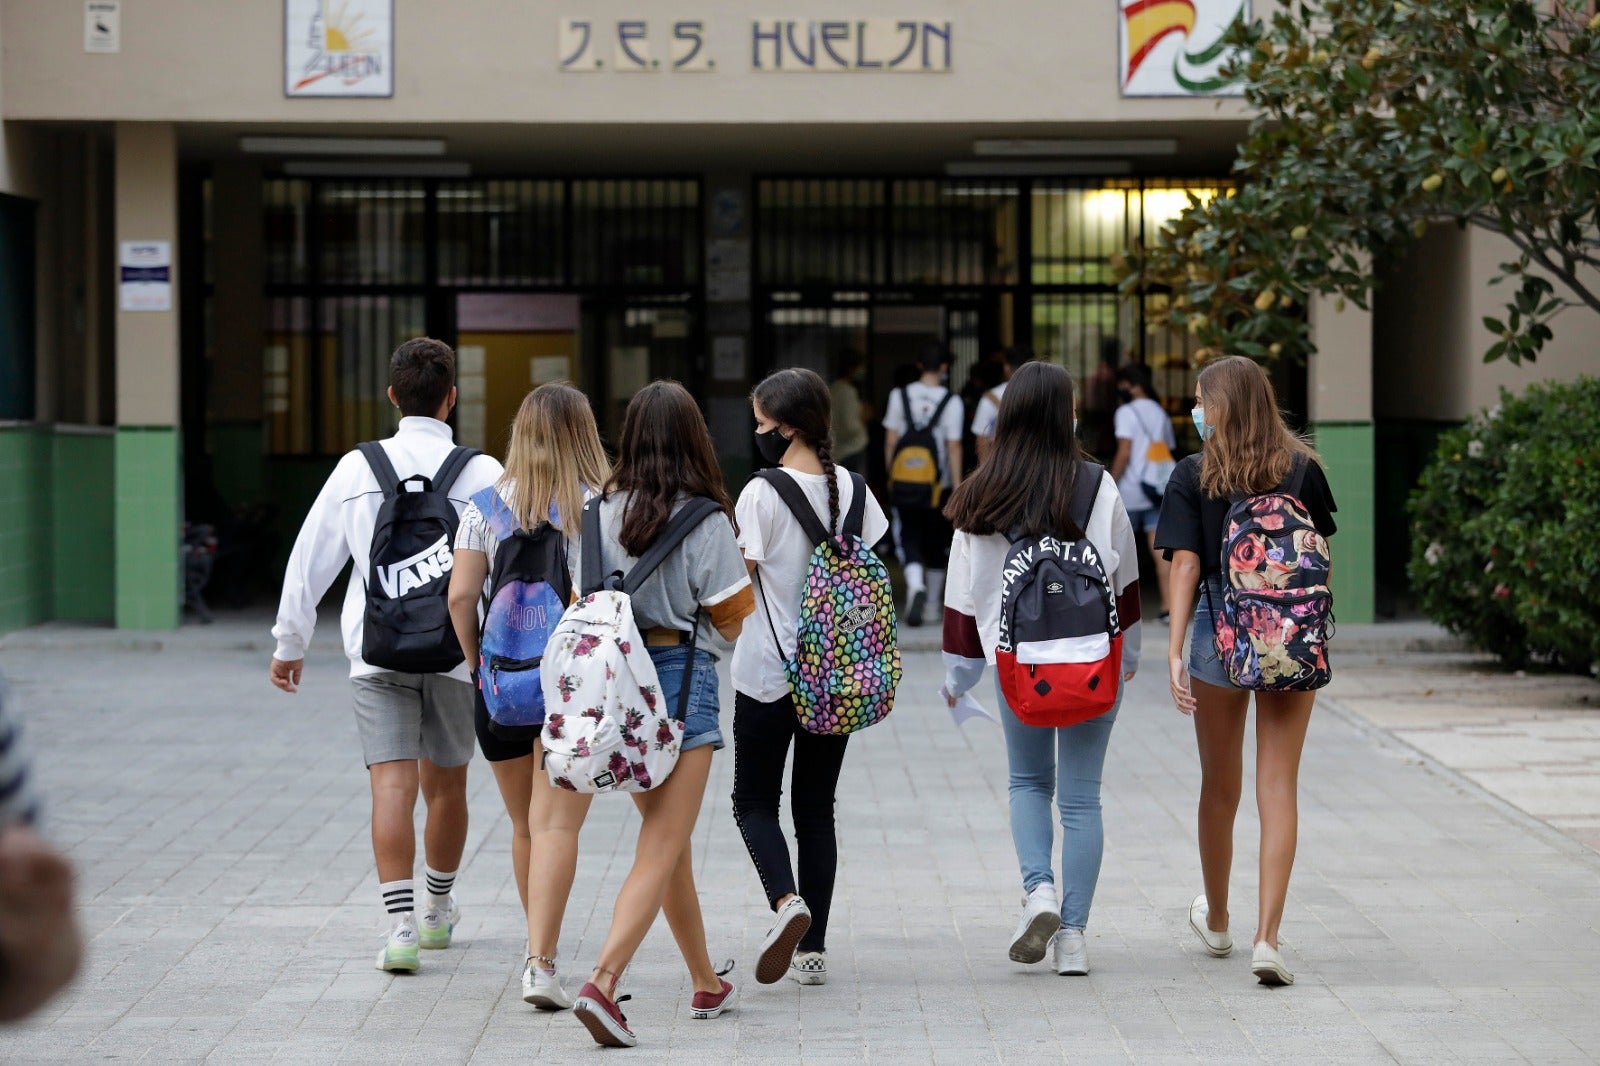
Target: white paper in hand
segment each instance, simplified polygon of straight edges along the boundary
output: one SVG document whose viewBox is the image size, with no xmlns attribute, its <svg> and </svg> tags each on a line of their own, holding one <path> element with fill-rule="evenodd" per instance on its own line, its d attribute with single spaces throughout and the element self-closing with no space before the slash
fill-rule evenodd
<svg viewBox="0 0 1600 1066">
<path fill-rule="evenodd" d="M 997 717 L 975 699 L 971 694 L 967 693 L 957 698 L 955 705 L 949 707 L 954 724 L 959 728 L 967 721 L 977 717 L 998 724 Z M 941 687 L 941 698 L 944 698 L 944 691 Z"/>
</svg>

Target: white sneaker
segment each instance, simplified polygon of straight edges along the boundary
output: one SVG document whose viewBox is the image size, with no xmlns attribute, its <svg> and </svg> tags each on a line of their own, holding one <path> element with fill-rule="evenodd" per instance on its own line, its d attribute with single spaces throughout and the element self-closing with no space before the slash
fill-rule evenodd
<svg viewBox="0 0 1600 1066">
<path fill-rule="evenodd" d="M 1023 900 L 1024 912 L 1009 950 L 1010 960 L 1031 964 L 1043 961 L 1051 939 L 1061 925 L 1058 897 L 1053 883 L 1046 882 L 1036 886 Z"/>
<path fill-rule="evenodd" d="M 1054 968 L 1058 975 L 1087 975 L 1089 971 L 1085 936 L 1084 931 L 1062 927 L 1051 940 Z"/>
<path fill-rule="evenodd" d="M 775 922 L 761 945 L 756 968 L 756 980 L 762 984 L 776 983 L 788 972 L 796 947 L 809 928 L 812 920 L 811 912 L 800 896 L 794 896 L 778 911 Z"/>
<path fill-rule="evenodd" d="M 1203 893 L 1193 899 L 1189 912 L 1190 925 L 1201 939 L 1209 953 L 1214 957 L 1223 958 L 1231 954 L 1233 946 L 1230 933 L 1225 930 L 1220 932 L 1211 930 L 1207 925 L 1208 911 L 1207 897 Z"/>
<path fill-rule="evenodd" d="M 384 948 L 380 950 L 375 964 L 377 969 L 390 972 L 417 972 L 420 966 L 418 953 L 419 937 L 413 912 L 406 912 L 399 917 L 389 934 Z"/>
<path fill-rule="evenodd" d="M 460 921 L 460 910 L 452 893 L 447 898 L 445 905 L 440 905 L 430 900 L 428 905 L 421 913 L 418 923 L 420 938 L 420 947 L 424 949 L 445 949 L 451 945 L 454 929 Z"/>
<path fill-rule="evenodd" d="M 1280 952 L 1264 940 L 1255 944 L 1252 961 L 1252 971 L 1261 984 L 1269 986 L 1287 986 L 1294 984 L 1294 975 L 1287 970 Z"/>
<path fill-rule="evenodd" d="M 788 974 L 789 978 L 801 985 L 818 986 L 826 984 L 827 974 L 824 952 L 802 952 L 793 957 Z"/>
<path fill-rule="evenodd" d="M 558 970 L 546 971 L 537 961 L 530 957 L 526 961 L 522 977 L 522 997 L 525 1002 L 544 1010 L 557 1010 L 570 1009 L 574 1002 L 563 987 Z"/>
</svg>

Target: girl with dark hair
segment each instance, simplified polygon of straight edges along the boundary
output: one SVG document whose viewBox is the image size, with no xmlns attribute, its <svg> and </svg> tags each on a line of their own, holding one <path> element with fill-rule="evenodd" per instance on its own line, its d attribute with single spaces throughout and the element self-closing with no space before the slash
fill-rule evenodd
<svg viewBox="0 0 1600 1066">
<path fill-rule="evenodd" d="M 1067 543 L 1084 536 L 1098 552 L 1114 592 L 1122 634 L 1122 681 L 1130 681 L 1139 663 L 1141 637 L 1138 572 L 1133 531 L 1114 480 L 1085 458 L 1075 432 L 1076 410 L 1072 377 L 1060 366 L 1035 362 L 1018 368 L 1000 402 L 993 446 L 986 461 L 956 490 L 946 510 L 956 529 L 945 598 L 944 648 L 947 667 L 944 693 L 951 706 L 977 683 L 986 665 L 994 665 L 999 641 L 1002 570 L 1013 540 L 1051 535 Z M 1009 766 L 1010 822 L 1024 889 L 1024 912 L 1008 952 L 1014 962 L 1037 963 L 1050 951 L 1059 974 L 1087 974 L 1088 964 L 1084 935 L 1102 858 L 1101 777 L 1110 735 L 1122 697 L 1107 713 L 1069 727 L 1037 727 L 1020 721 L 996 685 Z M 1073 511 L 1074 486 L 1085 476 L 1099 479 L 1085 529 Z M 1060 896 L 1052 873 L 1052 798 L 1064 829 Z"/>
<path fill-rule="evenodd" d="M 774 486 L 757 477 L 744 488 L 737 506 L 740 549 L 759 586 L 758 617 L 746 628 L 735 649 L 731 669 L 736 694 L 734 723 L 735 759 L 733 802 L 735 816 L 776 919 L 762 946 L 755 976 L 760 983 L 773 983 L 786 974 L 804 986 L 826 983 L 826 935 L 837 863 L 834 817 L 835 793 L 848 736 L 820 736 L 801 729 L 783 664 L 796 653 L 799 610 L 813 544 Z M 784 369 L 771 374 L 754 389 L 752 401 L 759 453 L 797 483 L 828 530 L 835 532 L 865 483 L 832 461 L 830 394 L 819 375 L 807 369 Z M 794 751 L 790 798 L 799 862 L 798 885 L 779 819 L 782 774 L 791 743 Z M 862 541 L 874 544 L 888 531 L 888 520 L 870 492 L 866 497 Z"/>
<path fill-rule="evenodd" d="M 1170 687 L 1177 710 L 1193 716 L 1202 772 L 1197 834 L 1205 891 L 1190 903 L 1190 925 L 1211 955 L 1224 958 L 1232 952 L 1228 907 L 1234 824 L 1242 788 L 1244 735 L 1251 692 L 1234 685 L 1217 650 L 1216 630 L 1224 593 L 1222 546 L 1231 501 L 1274 491 L 1298 481 L 1298 497 L 1316 529 L 1312 537 L 1330 538 L 1336 531 L 1334 499 L 1313 449 L 1284 425 L 1270 381 L 1260 365 L 1240 355 L 1209 362 L 1196 381 L 1193 418 L 1204 449 L 1178 463 L 1164 497 L 1154 543 L 1171 561 L 1170 595 L 1173 617 L 1168 646 Z M 1258 691 L 1256 697 L 1256 797 L 1260 821 L 1259 908 L 1251 970 L 1264 985 L 1288 985 L 1294 980 L 1279 951 L 1279 930 L 1297 843 L 1297 787 L 1299 765 L 1315 697 L 1315 691 Z M 1195 617 L 1186 659 L 1182 637 L 1192 608 Z"/>
<path fill-rule="evenodd" d="M 613 918 L 591 978 L 579 995 L 573 1010 L 600 1045 L 633 1046 L 637 1040 L 617 1004 L 616 987 L 659 912 L 664 912 L 693 980 L 692 1018 L 714 1018 L 735 1001 L 735 987 L 710 961 L 693 873 L 690 840 L 704 794 L 714 750 L 724 746 L 719 724 L 717 661 L 721 649 L 736 638 L 753 607 L 751 584 L 736 546 L 733 512 L 703 417 L 690 394 L 677 382 L 656 381 L 637 392 L 626 410 L 616 460 L 598 508 L 598 531 L 585 521 L 579 539 L 598 535 L 603 572 L 628 572 L 665 530 L 674 513 L 692 497 L 717 501 L 723 513 L 701 522 L 634 593 L 630 601 L 668 706 L 677 707 L 682 686 L 690 686 L 680 755 L 669 777 L 652 791 L 631 794 L 642 816 L 634 863 L 616 900 Z M 575 842 L 593 795 L 550 788 L 546 820 L 551 832 Z M 572 548 L 574 588 L 585 588 L 582 543 Z M 541 895 L 530 885 L 530 927 Z M 529 952 L 544 953 L 547 947 L 532 943 Z M 535 837 L 535 870 L 541 841 Z"/>
</svg>

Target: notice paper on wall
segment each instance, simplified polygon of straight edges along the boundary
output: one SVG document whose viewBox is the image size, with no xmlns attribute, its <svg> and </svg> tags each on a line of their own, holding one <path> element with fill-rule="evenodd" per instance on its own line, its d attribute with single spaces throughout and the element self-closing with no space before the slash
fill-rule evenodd
<svg viewBox="0 0 1600 1066">
<path fill-rule="evenodd" d="M 124 241 L 120 243 L 120 310 L 127 312 L 164 312 L 172 310 L 171 243 L 164 241 Z"/>
</svg>

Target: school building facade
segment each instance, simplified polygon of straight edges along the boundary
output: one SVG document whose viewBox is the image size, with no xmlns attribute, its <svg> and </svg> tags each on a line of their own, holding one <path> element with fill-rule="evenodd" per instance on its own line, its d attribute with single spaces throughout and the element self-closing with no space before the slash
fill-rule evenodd
<svg viewBox="0 0 1600 1066">
<path fill-rule="evenodd" d="M 160 629 L 181 621 L 184 521 L 216 527 L 215 594 L 238 602 L 266 597 L 305 507 L 340 453 L 393 427 L 384 393 L 387 354 L 402 338 L 427 332 L 456 344 L 461 357 L 459 439 L 498 452 L 521 395 L 539 381 L 572 379 L 590 394 L 605 433 L 641 383 L 675 376 L 700 398 L 733 484 L 752 466 L 747 390 L 769 368 L 802 364 L 825 372 L 847 351 L 867 356 L 867 400 L 881 403 L 895 373 L 931 339 L 956 353 L 955 385 L 988 352 L 1021 343 L 1078 375 L 1087 425 L 1109 417 L 1094 398 L 1111 359 L 1148 363 L 1186 446 L 1195 343 L 1152 322 L 1164 294 L 1123 301 L 1114 290 L 1110 257 L 1185 205 L 1222 188 L 1248 118 L 1239 100 L 1216 94 L 1222 28 L 1241 11 L 1239 0 L 1018 0 L 1014 3 L 700 0 L 698 4 L 284 0 L 226 4 L 197 0 L 0 0 L 0 631 L 56 618 Z M 1485 235 L 1441 230 L 1393 273 L 1374 315 L 1320 301 L 1308 309 L 1320 352 L 1306 366 L 1274 368 L 1287 408 L 1315 434 L 1340 505 L 1337 586 L 1342 621 L 1370 620 L 1404 559 L 1385 536 L 1433 433 L 1493 401 L 1498 386 L 1580 371 L 1579 338 L 1562 335 L 1533 370 L 1480 364 L 1501 248 Z"/>
</svg>

